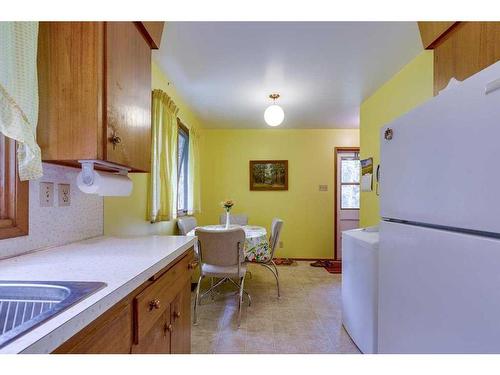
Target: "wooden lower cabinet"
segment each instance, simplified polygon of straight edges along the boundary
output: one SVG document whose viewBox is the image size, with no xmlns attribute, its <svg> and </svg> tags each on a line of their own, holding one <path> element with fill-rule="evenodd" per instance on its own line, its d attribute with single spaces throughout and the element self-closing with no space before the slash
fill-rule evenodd
<svg viewBox="0 0 500 375">
<path fill-rule="evenodd" d="M 172 304 L 173 308 L 172 317 L 173 317 L 171 335 L 171 354 L 186 354 L 190 353 L 191 347 L 191 316 L 190 312 L 191 308 L 191 280 L 188 280 L 184 285 L 180 293 L 178 293 Z"/>
<path fill-rule="evenodd" d="M 194 253 L 191 249 L 166 268 L 155 275 L 129 295 L 55 350 L 54 353 L 104 354 L 127 353 L 162 354 L 190 354 L 191 341 L 191 277 L 194 266 Z"/>
<path fill-rule="evenodd" d="M 138 345 L 132 345 L 132 353 L 143 354 L 154 354 L 171 353 L 171 347 L 170 318 L 171 312 L 169 306 L 160 317 L 153 325 L 149 331 L 141 340 Z"/>
</svg>

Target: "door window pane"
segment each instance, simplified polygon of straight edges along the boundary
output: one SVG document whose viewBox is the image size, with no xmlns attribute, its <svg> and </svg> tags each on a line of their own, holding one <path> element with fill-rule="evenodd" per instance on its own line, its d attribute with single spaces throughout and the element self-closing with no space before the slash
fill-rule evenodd
<svg viewBox="0 0 500 375">
<path fill-rule="evenodd" d="M 359 209 L 359 205 L 360 189 L 359 185 L 341 185 L 341 209 Z"/>
<path fill-rule="evenodd" d="M 341 183 L 360 183 L 360 160 L 342 159 L 341 162 Z"/>
</svg>

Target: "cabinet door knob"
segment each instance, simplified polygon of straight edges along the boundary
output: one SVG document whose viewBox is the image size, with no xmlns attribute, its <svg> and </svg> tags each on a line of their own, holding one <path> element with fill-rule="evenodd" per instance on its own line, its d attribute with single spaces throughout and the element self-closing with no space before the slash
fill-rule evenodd
<svg viewBox="0 0 500 375">
<path fill-rule="evenodd" d="M 165 323 L 164 328 L 164 334 L 166 338 L 167 332 L 172 332 L 173 330 L 172 324 L 168 323 Z"/>
<path fill-rule="evenodd" d="M 115 134 L 111 137 L 111 141 L 113 144 L 117 144 L 121 143 L 121 138 Z"/>
<path fill-rule="evenodd" d="M 115 149 L 116 145 L 121 143 L 121 138 L 114 133 L 110 138 L 110 141 L 113 145 L 113 149 Z"/>
<path fill-rule="evenodd" d="M 160 300 L 156 299 L 153 300 L 149 302 L 149 307 L 150 311 L 154 309 L 159 309 L 161 305 Z"/>
<path fill-rule="evenodd" d="M 174 312 L 174 318 L 180 318 L 181 317 L 181 313 L 178 311 L 176 312 Z"/>
<path fill-rule="evenodd" d="M 198 265 L 198 261 L 192 261 L 194 262 L 190 262 L 188 265 L 188 269 L 195 269 Z"/>
</svg>

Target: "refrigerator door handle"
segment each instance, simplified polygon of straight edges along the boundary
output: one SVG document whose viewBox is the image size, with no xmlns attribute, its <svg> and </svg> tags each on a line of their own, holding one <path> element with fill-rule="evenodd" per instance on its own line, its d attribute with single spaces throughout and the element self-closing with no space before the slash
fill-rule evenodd
<svg viewBox="0 0 500 375">
<path fill-rule="evenodd" d="M 487 95 L 496 90 L 500 89 L 500 79 L 498 79 L 488 83 L 485 87 L 485 95 Z"/>
</svg>

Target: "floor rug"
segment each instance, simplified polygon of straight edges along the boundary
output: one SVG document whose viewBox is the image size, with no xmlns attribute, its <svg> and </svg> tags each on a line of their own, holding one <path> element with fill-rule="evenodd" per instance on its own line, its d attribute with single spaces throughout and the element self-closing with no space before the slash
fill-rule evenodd
<svg viewBox="0 0 500 375">
<path fill-rule="evenodd" d="M 334 274 L 341 274 L 342 272 L 342 265 L 341 261 L 330 261 L 329 264 L 324 267 L 327 272 Z"/>
<path fill-rule="evenodd" d="M 274 262 L 277 266 L 281 265 L 288 266 L 297 265 L 297 263 L 295 260 L 288 258 L 273 258 Z"/>
<path fill-rule="evenodd" d="M 309 264 L 313 267 L 321 267 L 325 268 L 326 271 L 333 274 L 340 274 L 341 272 L 341 261 L 333 260 L 319 260 Z"/>
</svg>

